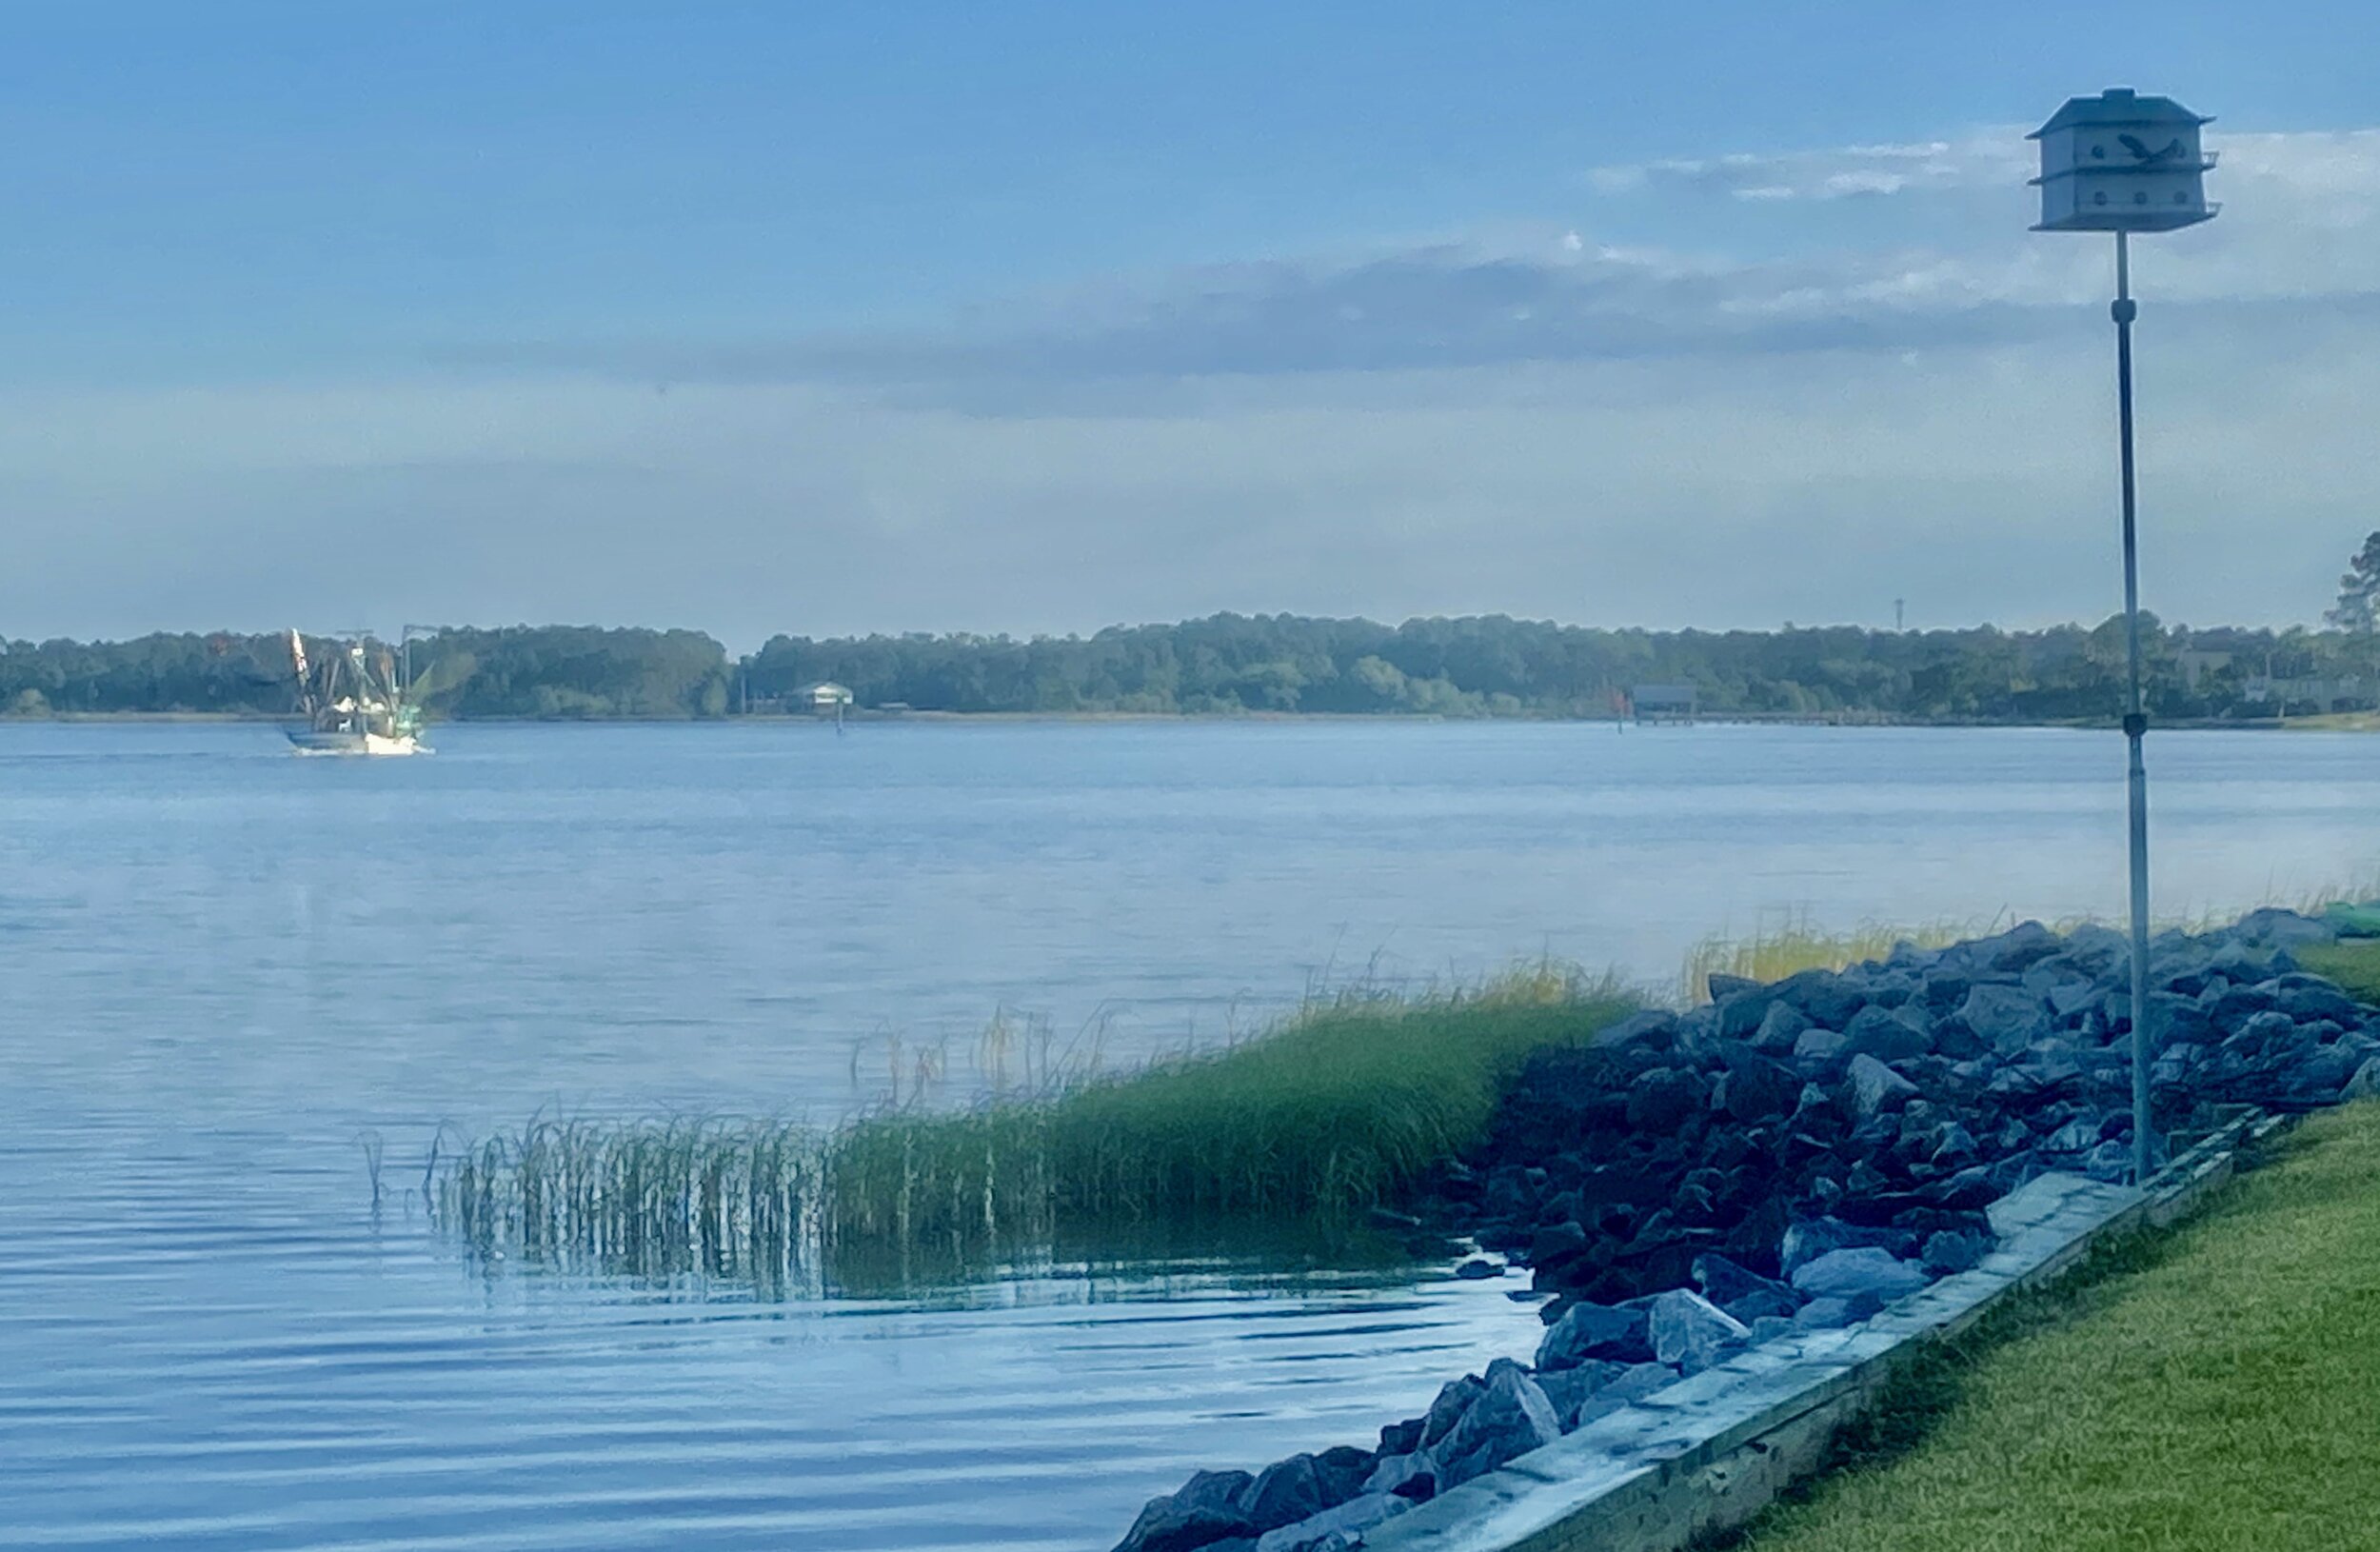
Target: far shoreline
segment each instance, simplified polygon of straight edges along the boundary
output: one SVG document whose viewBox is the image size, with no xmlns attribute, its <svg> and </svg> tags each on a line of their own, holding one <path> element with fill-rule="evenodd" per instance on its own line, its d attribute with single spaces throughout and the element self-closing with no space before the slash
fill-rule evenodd
<svg viewBox="0 0 2380 1552">
<path fill-rule="evenodd" d="M 1725 713 L 1640 719 L 1529 714 L 1503 716 L 1456 717 L 1431 713 L 1252 711 L 1220 712 L 853 710 L 844 719 L 851 725 L 1126 724 L 1554 724 L 1665 729 L 1706 725 L 1875 729 L 1883 728 L 2121 730 L 2115 721 L 1900 718 L 1865 714 Z M 803 713 L 770 713 L 707 717 L 495 717 L 446 719 L 431 726 L 817 726 L 832 719 Z M 229 725 L 284 726 L 299 720 L 294 712 L 212 711 L 51 711 L 43 715 L 0 715 L 0 727 L 51 724 L 119 726 Z M 2180 719 L 2152 724 L 2154 731 L 2280 731 L 2380 732 L 2380 713 L 2336 713 L 2286 719 Z"/>
</svg>

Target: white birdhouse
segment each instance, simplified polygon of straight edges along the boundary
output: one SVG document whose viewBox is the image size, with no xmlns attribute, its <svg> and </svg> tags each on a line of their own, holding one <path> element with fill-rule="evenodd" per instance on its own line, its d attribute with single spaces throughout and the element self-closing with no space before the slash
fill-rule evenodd
<svg viewBox="0 0 2380 1552">
<path fill-rule="evenodd" d="M 2201 151 L 2200 127 L 2209 121 L 2166 97 L 2138 95 L 2131 89 L 2115 88 L 2094 97 L 2073 98 L 2030 137 L 2041 143 L 2041 174 L 2033 181 L 2042 191 L 2042 213 L 2036 231 L 2162 231 L 2211 219 L 2218 208 L 2206 202 L 2203 179 L 2215 158 Z"/>
</svg>

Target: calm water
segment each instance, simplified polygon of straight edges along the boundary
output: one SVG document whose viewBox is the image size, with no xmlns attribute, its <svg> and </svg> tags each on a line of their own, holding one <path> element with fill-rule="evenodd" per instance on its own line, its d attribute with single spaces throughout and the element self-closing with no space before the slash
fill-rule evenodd
<svg viewBox="0 0 2380 1552">
<path fill-rule="evenodd" d="M 2058 733 L 1351 724 L 790 727 L 444 729 L 434 760 L 365 764 L 288 758 L 271 728 L 0 726 L 0 1540 L 14 1548 L 1103 1548 L 1144 1499 L 1200 1463 L 1243 1463 L 1347 1440 L 1422 1404 L 1443 1377 L 1533 1343 L 1537 1323 L 1495 1286 L 1219 1256 L 1036 1265 L 966 1288 L 898 1300 L 767 1302 L 740 1287 L 476 1269 L 405 1198 L 435 1127 L 516 1124 L 532 1111 L 841 1114 L 937 1045 L 962 1057 L 995 1011 L 1112 1062 L 1246 1027 L 1314 983 L 1460 975 L 1545 951 L 1666 981 L 1694 939 L 1805 910 L 1826 924 L 2113 911 L 2122 904 L 2121 740 Z M 2380 858 L 2380 740 L 2174 733 L 2152 744 L 2161 910 L 2202 910 L 2345 881 Z M 374 1212 L 360 1138 L 385 1145 L 388 1200 Z"/>
</svg>

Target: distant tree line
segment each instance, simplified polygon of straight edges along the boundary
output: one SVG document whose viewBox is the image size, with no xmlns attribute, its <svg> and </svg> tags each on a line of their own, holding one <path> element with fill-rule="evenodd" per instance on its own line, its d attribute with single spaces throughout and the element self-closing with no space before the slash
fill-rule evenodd
<svg viewBox="0 0 2380 1552">
<path fill-rule="evenodd" d="M 518 627 L 495 629 L 451 628 L 405 644 L 374 643 L 371 651 L 408 658 L 418 697 L 435 715 L 451 718 L 683 719 L 725 715 L 732 670 L 718 641 L 698 631 L 563 627 Z M 0 641 L 0 714 L 173 713 L 286 714 L 294 704 L 294 667 L 288 635 L 158 634 L 113 643 Z M 308 638 L 309 655 L 332 650 L 334 643 Z"/>
<path fill-rule="evenodd" d="M 1414 620 L 1394 627 L 1359 620 L 1224 615 L 1177 625 L 1116 627 L 1086 637 L 1041 638 L 912 635 L 823 640 L 778 636 L 739 666 L 750 696 L 796 703 L 805 686 L 829 680 L 851 688 L 857 705 L 952 711 L 1211 713 L 1260 712 L 1421 713 L 1454 716 L 1606 716 L 1624 712 L 1636 688 L 1650 685 L 1690 686 L 1705 714 L 1849 715 L 1913 721 L 2084 722 L 2114 717 L 2121 706 L 2127 666 L 2122 620 L 2025 632 L 1992 628 L 1902 632 L 1834 627 L 1729 632 L 1616 630 L 1491 617 Z M 2146 681 L 2152 712 L 2165 719 L 2249 717 L 2336 708 L 2380 690 L 2370 632 L 2168 627 L 2144 615 Z"/>
<path fill-rule="evenodd" d="M 1403 623 L 1225 614 L 1180 624 L 1112 627 L 1086 637 L 908 635 L 829 639 L 780 636 L 740 661 L 703 632 L 556 627 L 443 630 L 409 644 L 415 693 L 436 716 L 450 718 L 688 719 L 800 709 L 822 680 L 848 686 L 858 706 L 954 712 L 1412 713 L 1462 717 L 1619 715 L 1640 686 L 1689 686 L 1706 715 L 1850 716 L 1921 722 L 2086 722 L 2112 719 L 2121 704 L 2126 666 L 2122 622 L 2013 632 L 1990 627 L 1909 632 L 1831 627 L 1724 632 L 1603 629 L 1487 616 Z M 114 643 L 0 641 L 0 713 L 286 713 L 292 704 L 292 674 L 286 636 L 159 635 Z M 2145 621 L 2147 685 L 2152 713 L 2163 720 L 2243 718 L 2368 706 L 2380 697 L 2380 649 L 2368 607 L 2330 630 L 2192 629 Z"/>
</svg>

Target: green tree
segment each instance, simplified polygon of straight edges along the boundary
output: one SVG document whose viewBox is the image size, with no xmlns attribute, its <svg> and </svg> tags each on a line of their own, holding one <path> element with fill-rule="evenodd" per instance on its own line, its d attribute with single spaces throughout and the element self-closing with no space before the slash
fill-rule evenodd
<svg viewBox="0 0 2380 1552">
<path fill-rule="evenodd" d="M 2350 633 L 2370 635 L 2380 626 L 2380 530 L 2369 535 L 2360 550 L 2350 559 L 2349 570 L 2342 576 L 2337 606 L 2327 613 L 2326 620 L 2334 627 Z"/>
</svg>

